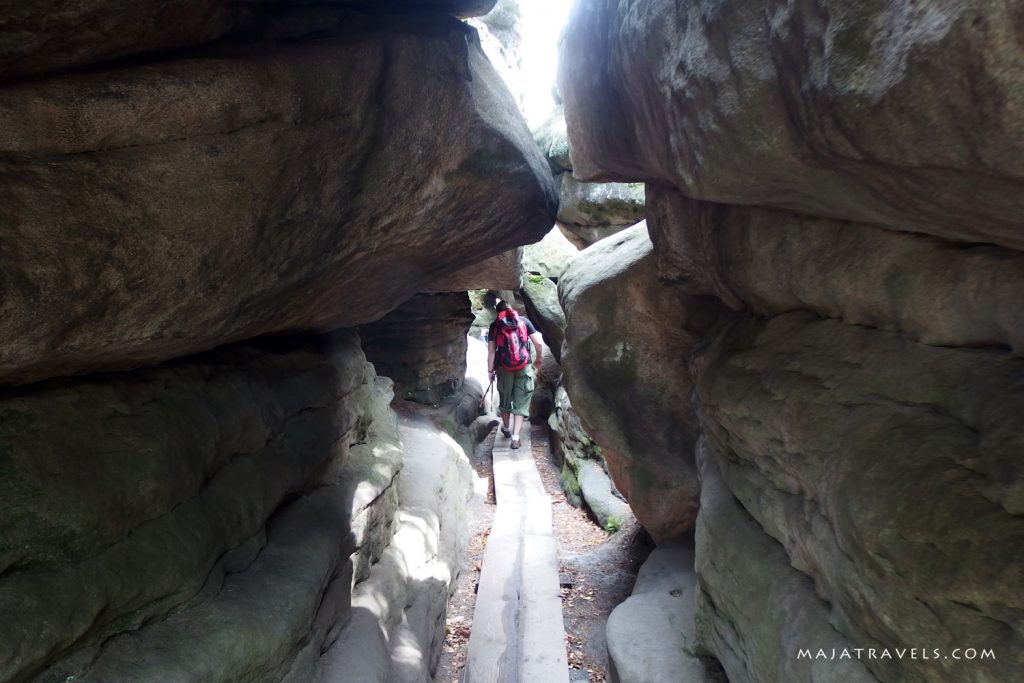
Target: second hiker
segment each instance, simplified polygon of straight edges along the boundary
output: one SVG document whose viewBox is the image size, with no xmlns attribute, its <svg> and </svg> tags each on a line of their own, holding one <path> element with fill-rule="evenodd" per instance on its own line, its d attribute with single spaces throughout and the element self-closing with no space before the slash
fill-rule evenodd
<svg viewBox="0 0 1024 683">
<path fill-rule="evenodd" d="M 490 326 L 488 334 L 488 368 L 492 378 L 496 374 L 500 399 L 499 408 L 503 424 L 501 428 L 503 436 L 511 438 L 510 448 L 520 448 L 520 430 L 529 413 L 534 385 L 535 372 L 540 369 L 542 361 L 542 338 L 530 320 L 517 314 L 514 308 L 504 301 L 499 301 L 496 306 L 497 318 Z"/>
</svg>

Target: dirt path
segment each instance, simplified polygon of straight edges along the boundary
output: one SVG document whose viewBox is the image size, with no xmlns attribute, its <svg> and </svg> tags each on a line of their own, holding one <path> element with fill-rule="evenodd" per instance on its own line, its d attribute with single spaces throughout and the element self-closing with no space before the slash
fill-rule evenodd
<svg viewBox="0 0 1024 683">
<path fill-rule="evenodd" d="M 562 583 L 562 605 L 567 641 L 569 665 L 574 671 L 573 681 L 601 682 L 606 680 L 607 655 L 605 639 L 605 624 L 612 609 L 629 596 L 640 564 L 651 549 L 645 535 L 637 526 L 628 527 L 609 537 L 584 511 L 569 505 L 560 487 L 559 472 L 553 461 L 547 426 L 532 426 L 533 455 L 546 490 L 552 501 L 552 526 L 557 539 Z M 464 664 L 475 604 L 475 593 L 481 561 L 494 514 L 493 480 L 491 473 L 491 450 L 496 436 L 493 432 L 475 451 L 472 463 L 478 475 L 490 483 L 486 500 L 478 500 L 471 510 L 471 540 L 467 567 L 461 574 L 448 607 L 446 638 L 435 678 L 435 683 L 459 683 L 459 675 Z"/>
</svg>

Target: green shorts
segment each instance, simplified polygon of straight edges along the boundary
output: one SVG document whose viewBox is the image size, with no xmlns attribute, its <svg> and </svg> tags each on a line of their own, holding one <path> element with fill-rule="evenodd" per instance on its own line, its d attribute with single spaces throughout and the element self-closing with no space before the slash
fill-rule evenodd
<svg viewBox="0 0 1024 683">
<path fill-rule="evenodd" d="M 535 371 L 532 364 L 528 364 L 524 369 L 513 372 L 500 368 L 498 369 L 497 382 L 500 399 L 499 410 L 503 413 L 509 413 L 529 417 L 531 400 L 534 389 L 534 377 Z"/>
</svg>

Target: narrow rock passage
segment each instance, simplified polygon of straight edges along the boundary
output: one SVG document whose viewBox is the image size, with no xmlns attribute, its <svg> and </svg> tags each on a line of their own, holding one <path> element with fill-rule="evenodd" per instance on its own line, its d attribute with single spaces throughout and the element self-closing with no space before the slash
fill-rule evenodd
<svg viewBox="0 0 1024 683">
<path fill-rule="evenodd" d="M 464 683 L 490 683 L 521 681 L 568 682 L 568 669 L 558 576 L 557 549 L 551 526 L 551 502 L 545 491 L 532 456 L 529 429 L 523 429 L 521 449 L 509 449 L 509 440 L 497 437 L 493 452 L 493 467 L 497 508 L 483 563 L 464 679 Z"/>
</svg>

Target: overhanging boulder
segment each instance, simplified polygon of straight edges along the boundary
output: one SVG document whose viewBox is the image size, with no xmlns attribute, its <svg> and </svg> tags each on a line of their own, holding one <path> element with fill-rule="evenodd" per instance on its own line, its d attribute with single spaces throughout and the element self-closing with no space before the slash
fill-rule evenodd
<svg viewBox="0 0 1024 683">
<path fill-rule="evenodd" d="M 393 27 L 383 20 L 350 35 L 308 43 L 221 48 L 201 56 L 130 68 L 74 74 L 0 89 L 0 287 L 4 292 L 0 332 L 0 384 L 18 384 L 56 375 L 139 366 L 263 334 L 353 326 L 375 320 L 446 272 L 540 238 L 551 227 L 558 202 L 548 169 L 513 101 L 462 24 L 452 19 L 423 17 L 415 26 Z"/>
<path fill-rule="evenodd" d="M 1024 111 L 1024 67 L 1019 6 L 982 0 L 922 3 L 850 2 L 843 0 L 765 5 L 738 0 L 615 2 L 608 0 L 582 0 L 576 4 L 562 43 L 559 80 L 571 143 L 574 176 L 584 181 L 642 181 L 674 185 L 690 197 L 722 203 L 770 206 L 826 217 L 872 223 L 959 240 L 1024 248 L 1024 139 L 1019 130 Z"/>
</svg>

